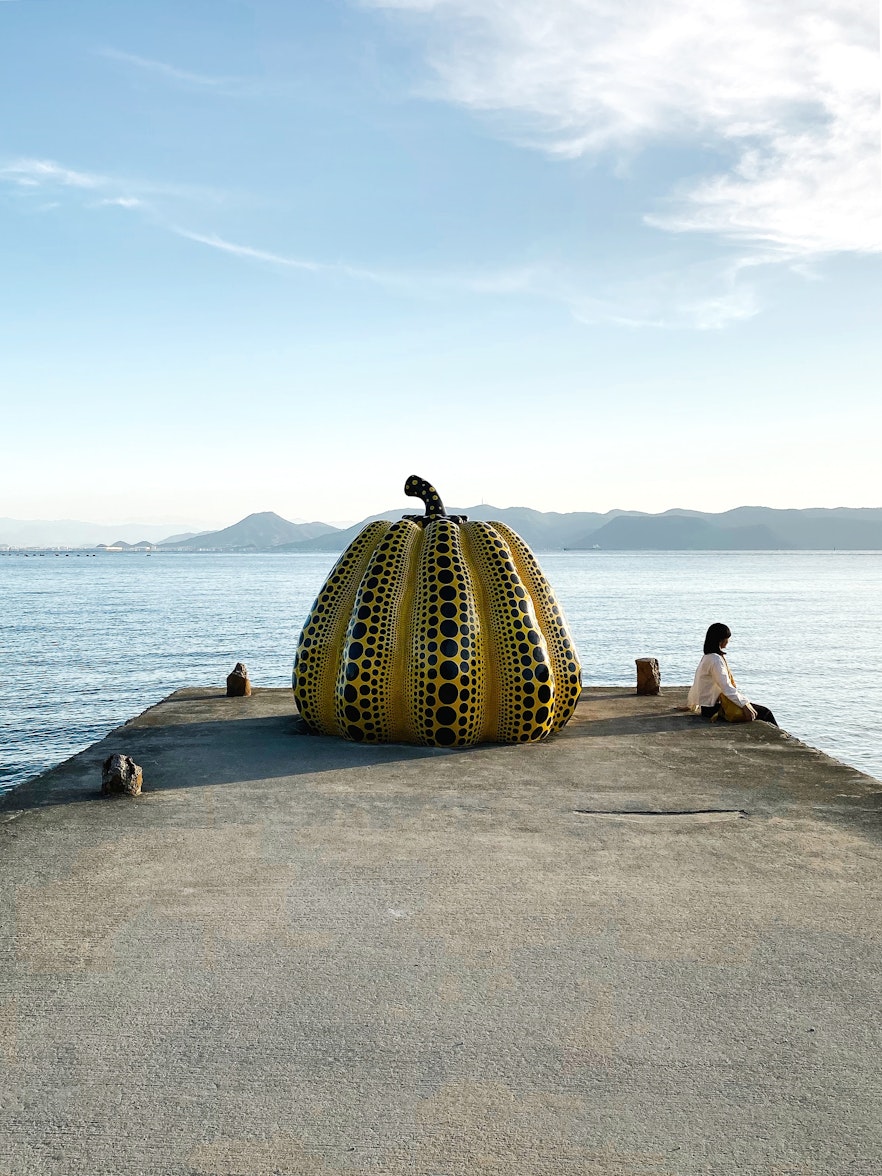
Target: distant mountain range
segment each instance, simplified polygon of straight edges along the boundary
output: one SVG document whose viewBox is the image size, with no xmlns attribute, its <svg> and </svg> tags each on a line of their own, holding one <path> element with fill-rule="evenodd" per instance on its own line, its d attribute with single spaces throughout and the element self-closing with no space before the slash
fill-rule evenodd
<svg viewBox="0 0 882 1176">
<path fill-rule="evenodd" d="M 159 545 L 160 549 L 189 550 L 258 550 L 283 549 L 330 534 L 340 534 L 339 529 L 323 522 L 293 523 L 272 512 L 262 512 L 249 515 L 235 524 L 221 530 L 183 538 L 179 536 L 170 538 Z"/>
<path fill-rule="evenodd" d="M 882 550 L 882 508 L 821 508 L 785 511 L 762 507 L 740 507 L 720 514 L 676 509 L 657 514 L 613 510 L 604 514 L 589 512 L 542 512 L 523 507 L 501 508 L 483 505 L 450 510 L 474 519 L 504 521 L 538 551 L 597 549 L 608 550 Z M 373 515 L 344 530 L 322 522 L 291 522 L 272 512 L 254 513 L 227 528 L 215 531 L 179 534 L 161 539 L 155 527 L 98 527 L 84 523 L 70 523 L 68 534 L 81 533 L 79 529 L 110 533 L 101 544 L 123 549 L 143 549 L 149 546 L 164 551 L 208 551 L 341 552 L 368 521 L 384 518 L 394 519 L 420 510 L 417 503 L 412 510 L 397 509 Z M 98 537 L 78 540 L 39 539 L 61 524 L 26 524 L 16 520 L 0 519 L 0 546 L 96 546 Z"/>
<path fill-rule="evenodd" d="M 94 547 L 100 544 L 116 546 L 120 543 L 135 544 L 146 542 L 154 544 L 169 538 L 170 524 L 98 524 L 74 520 L 22 520 L 10 518 L 0 518 L 0 546 L 25 547 Z M 189 535 L 202 528 L 191 528 Z"/>
<path fill-rule="evenodd" d="M 775 550 L 808 549 L 882 550 L 882 508 L 849 508 L 786 510 L 758 507 L 743 507 L 717 514 L 675 509 L 657 515 L 613 510 L 604 514 L 577 512 L 567 514 L 540 512 L 527 508 L 500 508 L 483 505 L 466 508 L 449 508 L 452 513 L 463 513 L 474 519 L 503 521 L 521 535 L 535 551 L 595 549 L 612 550 Z M 379 518 L 397 518 L 408 512 L 399 510 L 371 516 L 353 527 L 286 546 L 285 550 L 338 552 L 343 550 L 366 522 Z"/>
</svg>

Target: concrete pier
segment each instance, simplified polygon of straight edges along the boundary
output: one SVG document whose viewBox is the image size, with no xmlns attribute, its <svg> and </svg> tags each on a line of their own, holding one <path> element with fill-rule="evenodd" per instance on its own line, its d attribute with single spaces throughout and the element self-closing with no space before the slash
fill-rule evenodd
<svg viewBox="0 0 882 1176">
<path fill-rule="evenodd" d="M 765 725 L 708 725 L 684 713 L 685 689 L 638 697 L 626 689 L 586 690 L 571 726 L 546 744 L 454 751 L 353 745 L 306 734 L 297 726 L 290 691 L 257 689 L 250 697 L 226 698 L 221 688 L 181 690 L 76 757 L 5 798 L 0 817 L 0 1176 L 736 1176 L 877 1176 L 882 1170 L 882 785 Z M 144 793 L 136 799 L 100 797 L 101 763 L 114 750 L 130 755 L 144 768 Z"/>
</svg>

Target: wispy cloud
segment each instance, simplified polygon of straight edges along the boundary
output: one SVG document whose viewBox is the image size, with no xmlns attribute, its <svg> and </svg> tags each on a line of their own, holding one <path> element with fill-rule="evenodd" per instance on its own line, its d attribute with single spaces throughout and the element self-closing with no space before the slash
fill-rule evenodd
<svg viewBox="0 0 882 1176">
<path fill-rule="evenodd" d="M 0 182 L 18 189 L 24 193 L 51 190 L 58 192 L 68 189 L 70 196 L 95 196 L 103 193 L 102 199 L 90 201 L 94 204 L 147 209 L 152 200 L 167 199 L 216 203 L 228 200 L 232 194 L 203 186 L 148 180 L 142 178 L 111 175 L 71 168 L 54 160 L 31 158 L 20 158 L 0 165 Z"/>
<path fill-rule="evenodd" d="M 176 226 L 172 229 L 177 235 L 244 260 L 266 263 L 288 269 L 341 277 L 372 283 L 403 292 L 431 297 L 446 291 L 468 291 L 480 294 L 510 294 L 530 292 L 529 271 L 521 269 L 501 270 L 470 274 L 455 272 L 408 271 L 362 267 L 338 261 L 326 262 L 274 252 L 227 240 L 215 234 L 205 234 Z"/>
<path fill-rule="evenodd" d="M 629 153 L 651 144 L 689 144 L 716 154 L 716 166 L 701 179 L 687 179 L 667 197 L 664 208 L 647 209 L 647 223 L 672 232 L 700 231 L 739 241 L 761 242 L 788 258 L 843 251 L 882 252 L 882 202 L 880 198 L 878 32 L 875 12 L 862 0 L 737 0 L 718 6 L 703 0 L 636 0 L 624 5 L 615 0 L 511 0 L 492 5 L 483 0 L 362 0 L 370 6 L 409 15 L 426 39 L 437 95 L 502 120 L 501 133 L 555 155 L 573 157 L 604 152 Z M 731 165 L 720 170 L 719 157 L 731 157 Z"/>
<path fill-rule="evenodd" d="M 32 207 L 41 212 L 60 208 L 63 194 L 90 208 L 119 208 L 144 216 L 156 230 L 170 232 L 193 243 L 219 251 L 244 263 L 271 265 L 291 271 L 370 284 L 407 298 L 428 300 L 471 295 L 482 297 L 529 297 L 563 306 L 579 321 L 634 326 L 718 328 L 756 313 L 756 300 L 748 284 L 742 281 L 738 263 L 687 267 L 674 273 L 654 274 L 646 278 L 602 282 L 559 265 L 547 264 L 439 270 L 392 269 L 356 265 L 343 261 L 324 261 L 233 241 L 219 235 L 182 227 L 156 202 L 155 194 L 194 195 L 193 190 L 172 184 L 138 181 L 73 169 L 52 160 L 21 159 L 0 166 L 0 181 L 40 198 Z M 47 192 L 55 198 L 45 201 Z"/>
<path fill-rule="evenodd" d="M 285 268 L 317 273 L 334 274 L 369 281 L 391 284 L 398 280 L 395 275 L 351 266 L 343 263 L 326 263 L 295 257 L 232 242 L 214 234 L 204 234 L 174 226 L 173 231 L 178 235 L 195 242 L 247 260 L 264 262 Z"/>
<path fill-rule="evenodd" d="M 745 280 L 744 271 L 748 266 L 742 261 L 724 262 L 715 260 L 671 269 L 644 273 L 637 276 L 608 283 L 600 296 L 595 296 L 576 286 L 570 290 L 567 301 L 577 321 L 592 325 L 608 323 L 625 327 L 650 327 L 668 330 L 688 330 L 711 331 L 725 329 L 757 315 L 762 307 L 754 283 Z"/>
<path fill-rule="evenodd" d="M 0 167 L 0 178 L 20 187 L 41 187 L 49 185 L 82 189 L 99 189 L 106 185 L 107 181 L 103 176 L 70 169 L 51 160 L 29 159 L 18 159 Z"/>
<path fill-rule="evenodd" d="M 117 196 L 103 199 L 97 202 L 99 206 L 114 206 L 126 209 L 135 209 L 144 207 L 144 203 L 141 199 L 131 196 Z"/>
<path fill-rule="evenodd" d="M 240 78 L 208 75 L 184 69 L 168 63 L 144 57 L 110 47 L 104 47 L 95 51 L 101 56 L 171 80 L 193 86 L 209 88 L 224 88 L 236 84 Z"/>
<path fill-rule="evenodd" d="M 525 296 L 565 307 L 577 321 L 592 325 L 603 323 L 629 327 L 714 330 L 753 316 L 759 308 L 754 287 L 742 280 L 742 271 L 750 264 L 762 264 L 764 260 L 712 262 L 596 285 L 603 290 L 594 293 L 585 276 L 558 266 L 538 265 L 482 271 L 398 271 L 360 267 L 340 262 L 324 262 L 279 253 L 230 241 L 215 234 L 204 234 L 175 226 L 172 230 L 179 236 L 248 262 L 257 262 L 318 275 L 334 276 L 375 284 L 408 298 L 433 299 L 469 294 L 479 296 Z"/>
</svg>

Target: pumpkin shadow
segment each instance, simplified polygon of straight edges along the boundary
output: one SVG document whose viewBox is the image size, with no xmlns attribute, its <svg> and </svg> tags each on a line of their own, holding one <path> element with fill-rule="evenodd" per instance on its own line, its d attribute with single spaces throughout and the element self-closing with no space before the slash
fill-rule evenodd
<svg viewBox="0 0 882 1176">
<path fill-rule="evenodd" d="M 100 795 L 101 765 L 111 753 L 123 751 L 144 769 L 143 799 L 157 794 L 235 784 L 249 787 L 307 775 L 364 770 L 386 765 L 467 754 L 467 751 L 402 744 L 360 744 L 309 732 L 297 715 L 284 715 L 151 726 L 125 725 L 62 764 L 30 780 L 0 798 L 0 814 L 75 803 L 115 803 Z M 120 798 L 119 803 L 132 804 L 128 798 Z"/>
</svg>

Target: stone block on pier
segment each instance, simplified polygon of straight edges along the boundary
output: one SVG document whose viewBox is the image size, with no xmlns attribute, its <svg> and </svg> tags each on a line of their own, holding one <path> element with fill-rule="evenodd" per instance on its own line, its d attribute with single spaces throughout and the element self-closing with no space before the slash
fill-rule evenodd
<svg viewBox="0 0 882 1176">
<path fill-rule="evenodd" d="M 637 695 L 658 695 L 660 691 L 660 673 L 658 660 L 654 658 L 637 658 L 636 662 L 637 672 Z"/>
</svg>

